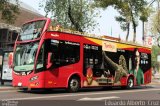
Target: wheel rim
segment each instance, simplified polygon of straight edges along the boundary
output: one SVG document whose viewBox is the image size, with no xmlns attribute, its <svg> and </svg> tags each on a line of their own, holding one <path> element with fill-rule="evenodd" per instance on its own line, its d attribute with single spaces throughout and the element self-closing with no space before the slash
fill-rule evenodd
<svg viewBox="0 0 160 106">
<path fill-rule="evenodd" d="M 131 88 L 133 87 L 133 79 L 131 77 L 128 82 L 128 87 Z"/>
<path fill-rule="evenodd" d="M 79 83 L 77 79 L 72 79 L 70 83 L 70 87 L 72 91 L 77 91 L 79 87 Z"/>
</svg>

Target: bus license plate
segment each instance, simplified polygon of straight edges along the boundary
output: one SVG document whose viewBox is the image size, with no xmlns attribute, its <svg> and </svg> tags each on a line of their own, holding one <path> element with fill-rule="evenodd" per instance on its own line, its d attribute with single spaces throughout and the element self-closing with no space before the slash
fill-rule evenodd
<svg viewBox="0 0 160 106">
<path fill-rule="evenodd" d="M 19 88 L 21 85 L 22 87 L 22 83 L 18 83 Z"/>
</svg>

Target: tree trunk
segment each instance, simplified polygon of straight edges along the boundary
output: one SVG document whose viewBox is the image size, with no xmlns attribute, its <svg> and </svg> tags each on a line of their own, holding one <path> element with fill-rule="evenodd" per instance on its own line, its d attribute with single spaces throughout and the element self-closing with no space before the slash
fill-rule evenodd
<svg viewBox="0 0 160 106">
<path fill-rule="evenodd" d="M 83 32 L 83 31 L 80 26 L 78 22 L 76 22 L 72 16 L 71 9 L 71 2 L 72 1 L 68 0 L 68 15 L 70 20 L 72 24 L 75 28 L 77 31 L 82 32 Z"/>
<path fill-rule="evenodd" d="M 131 10 L 131 15 L 133 27 L 133 42 L 137 41 L 136 40 L 136 25 L 134 17 L 132 12 Z"/>
<path fill-rule="evenodd" d="M 144 45 L 145 43 L 145 39 L 144 26 L 144 21 L 142 21 L 142 32 L 143 36 L 142 39 Z"/>
<path fill-rule="evenodd" d="M 130 23 L 128 23 L 127 26 L 127 30 L 126 41 L 128 41 L 129 34 L 130 30 Z"/>
<path fill-rule="evenodd" d="M 134 29 L 133 36 L 133 42 L 137 41 L 136 40 L 136 25 L 134 21 L 133 22 L 133 31 Z"/>
<path fill-rule="evenodd" d="M 133 26 L 133 42 L 137 41 L 136 40 L 136 25 L 135 20 L 133 14 L 132 9 L 131 9 L 130 14 L 131 12 L 131 18 Z M 130 8 L 133 8 L 132 7 L 131 3 L 132 4 L 133 3 L 129 2 Z"/>
</svg>

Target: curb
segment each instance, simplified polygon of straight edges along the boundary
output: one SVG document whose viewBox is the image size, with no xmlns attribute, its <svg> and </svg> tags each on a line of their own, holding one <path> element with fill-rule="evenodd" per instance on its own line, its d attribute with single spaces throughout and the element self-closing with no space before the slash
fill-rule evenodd
<svg viewBox="0 0 160 106">
<path fill-rule="evenodd" d="M 157 82 L 148 84 L 149 85 L 160 85 L 160 83 L 155 83 Z"/>
<path fill-rule="evenodd" d="M 152 82 L 148 85 L 160 85 L 160 81 L 153 81 L 155 82 Z"/>
<path fill-rule="evenodd" d="M 19 88 L 11 87 L 6 87 L 8 86 L 2 87 L 0 85 L 0 91 L 9 90 L 15 90 Z"/>
</svg>

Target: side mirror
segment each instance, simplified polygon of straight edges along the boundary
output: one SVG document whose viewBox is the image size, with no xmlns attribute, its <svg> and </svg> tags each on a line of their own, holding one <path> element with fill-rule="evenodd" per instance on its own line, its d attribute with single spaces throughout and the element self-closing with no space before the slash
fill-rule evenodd
<svg viewBox="0 0 160 106">
<path fill-rule="evenodd" d="M 50 52 L 48 53 L 47 64 L 47 69 L 51 67 L 52 65 L 51 59 L 52 53 Z"/>
<path fill-rule="evenodd" d="M 10 68 L 14 68 L 14 64 L 12 64 L 8 67 Z"/>
</svg>

